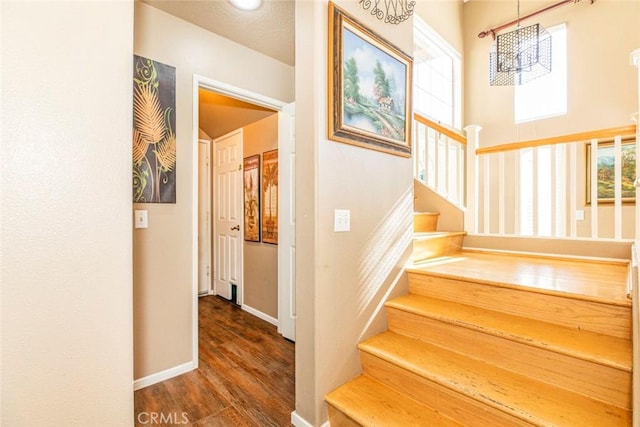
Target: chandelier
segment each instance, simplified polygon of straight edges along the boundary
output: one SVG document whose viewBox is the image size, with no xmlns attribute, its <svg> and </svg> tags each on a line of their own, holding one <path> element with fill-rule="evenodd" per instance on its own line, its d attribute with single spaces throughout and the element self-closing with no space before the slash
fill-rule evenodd
<svg viewBox="0 0 640 427">
<path fill-rule="evenodd" d="M 489 77 L 491 86 L 511 86 L 523 84 L 551 72 L 551 35 L 539 24 L 524 27 L 520 27 L 520 1 L 517 0 L 517 18 L 515 22 L 517 26 L 516 30 L 496 36 L 494 30 L 490 31 L 495 40 L 490 52 L 489 65 Z"/>
<path fill-rule="evenodd" d="M 538 23 L 527 27 L 519 27 L 514 31 L 497 36 L 490 53 L 489 66 L 490 86 L 510 86 L 523 84 L 551 72 L 552 59 L 551 54 L 552 38 L 548 31 Z"/>
</svg>

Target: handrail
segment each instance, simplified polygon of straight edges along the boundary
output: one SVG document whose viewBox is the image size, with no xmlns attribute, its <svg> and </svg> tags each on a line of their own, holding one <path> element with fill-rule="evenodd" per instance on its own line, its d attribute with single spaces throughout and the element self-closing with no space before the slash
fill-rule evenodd
<svg viewBox="0 0 640 427">
<path fill-rule="evenodd" d="M 466 136 L 462 135 L 456 131 L 447 127 L 446 126 L 431 120 L 417 113 L 414 113 L 414 119 L 419 122 L 426 126 L 431 128 L 464 145 L 466 145 L 467 141 Z"/>
<path fill-rule="evenodd" d="M 603 129 L 594 131 L 582 132 L 560 136 L 519 142 L 478 148 L 475 154 L 482 155 L 494 153 L 503 152 L 542 146 L 584 141 L 595 139 L 612 138 L 616 136 L 630 136 L 636 134 L 636 125 L 625 126 Z"/>
</svg>

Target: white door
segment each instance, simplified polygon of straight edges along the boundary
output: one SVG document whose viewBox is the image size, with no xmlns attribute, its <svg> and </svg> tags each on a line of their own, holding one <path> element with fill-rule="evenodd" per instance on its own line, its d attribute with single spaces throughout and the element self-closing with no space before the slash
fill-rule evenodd
<svg viewBox="0 0 640 427">
<path fill-rule="evenodd" d="M 211 191 L 210 155 L 211 141 L 203 139 L 198 141 L 198 295 L 205 295 L 210 293 L 211 287 Z"/>
<path fill-rule="evenodd" d="M 232 286 L 236 285 L 236 303 L 241 305 L 243 262 L 242 264 L 243 244 L 242 230 L 243 210 L 243 181 L 242 177 L 243 145 L 243 139 L 242 128 L 214 140 L 214 216 L 214 293 L 228 299 L 232 299 Z"/>
<path fill-rule="evenodd" d="M 296 300 L 295 269 L 296 250 L 295 245 L 295 150 L 294 103 L 285 106 L 279 114 L 278 146 L 279 152 L 279 213 L 278 228 L 279 232 L 278 251 L 278 330 L 285 338 L 295 341 Z"/>
</svg>

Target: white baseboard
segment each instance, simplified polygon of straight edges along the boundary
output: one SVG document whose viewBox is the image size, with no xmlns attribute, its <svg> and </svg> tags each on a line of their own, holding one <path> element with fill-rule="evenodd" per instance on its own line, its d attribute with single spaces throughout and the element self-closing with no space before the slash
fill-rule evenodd
<svg viewBox="0 0 640 427">
<path fill-rule="evenodd" d="M 256 309 L 245 304 L 243 304 L 241 308 L 245 311 L 269 323 L 273 325 L 278 326 L 278 320 Z"/>
<path fill-rule="evenodd" d="M 291 423 L 296 427 L 313 427 L 313 425 L 307 421 L 299 415 L 298 415 L 296 411 L 291 412 Z M 330 427 L 330 425 L 329 421 L 327 421 L 320 426 L 322 427 Z"/>
<path fill-rule="evenodd" d="M 190 371 L 197 368 L 192 361 L 191 361 L 148 376 L 138 379 L 134 381 L 134 391 L 163 381 L 177 376 Z"/>
</svg>

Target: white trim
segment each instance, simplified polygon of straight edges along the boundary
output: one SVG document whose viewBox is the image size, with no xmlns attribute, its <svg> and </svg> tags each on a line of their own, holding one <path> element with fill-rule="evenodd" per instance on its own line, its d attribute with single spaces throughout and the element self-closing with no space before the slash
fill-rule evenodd
<svg viewBox="0 0 640 427">
<path fill-rule="evenodd" d="M 198 82 L 198 86 L 211 90 L 217 93 L 247 102 L 253 104 L 280 111 L 288 104 L 281 101 L 256 93 L 209 78 L 200 75 L 194 74 L 194 82 Z"/>
<path fill-rule="evenodd" d="M 196 369 L 197 369 L 197 365 L 194 365 L 191 361 L 186 363 L 182 364 L 157 373 L 135 380 L 133 384 L 134 391 L 138 390 L 143 388 L 169 379 Z"/>
<path fill-rule="evenodd" d="M 269 323 L 273 325 L 278 326 L 278 319 L 272 317 L 256 309 L 245 304 L 241 305 L 242 310 L 243 310 Z"/>
<path fill-rule="evenodd" d="M 199 118 L 197 113 L 199 110 L 199 80 L 194 76 L 193 85 L 193 96 L 192 119 L 193 123 L 192 162 L 192 248 L 192 363 L 195 370 L 198 366 L 199 357 L 198 350 L 198 296 L 199 292 L 198 281 L 198 268 L 199 258 L 198 254 L 199 250 L 198 245 L 198 209 L 197 205 L 198 198 L 198 185 L 199 179 L 198 175 L 199 147 Z"/>
<path fill-rule="evenodd" d="M 295 426 L 296 427 L 313 427 L 313 424 L 310 423 L 299 415 L 298 415 L 296 411 L 291 412 L 291 424 Z M 321 427 L 330 427 L 330 423 L 328 420 L 322 424 Z"/>
</svg>

